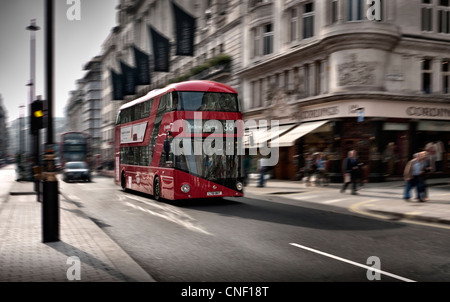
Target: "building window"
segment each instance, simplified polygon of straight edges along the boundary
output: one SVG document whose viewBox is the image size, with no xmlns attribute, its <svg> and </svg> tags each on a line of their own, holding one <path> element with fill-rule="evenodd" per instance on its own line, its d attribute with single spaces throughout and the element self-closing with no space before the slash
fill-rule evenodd
<svg viewBox="0 0 450 302">
<path fill-rule="evenodd" d="M 358 21 L 363 19 L 363 5 L 362 0 L 347 0 L 347 21 Z"/>
<path fill-rule="evenodd" d="M 423 3 L 421 14 L 421 27 L 422 31 L 432 31 L 432 7 L 431 0 L 422 0 L 422 5 Z"/>
<path fill-rule="evenodd" d="M 304 89 L 306 96 L 310 96 L 310 75 L 309 64 L 305 64 L 304 67 Z"/>
<path fill-rule="evenodd" d="M 321 61 L 316 61 L 315 64 L 315 95 L 321 95 L 324 89 L 324 63 Z"/>
<path fill-rule="evenodd" d="M 314 36 L 314 8 L 313 3 L 308 3 L 303 6 L 304 10 L 303 11 L 303 38 L 306 39 L 311 37 Z"/>
<path fill-rule="evenodd" d="M 252 108 L 258 108 L 262 106 L 261 101 L 261 93 L 260 81 L 258 80 L 252 82 L 253 90 L 253 101 L 251 105 Z"/>
<path fill-rule="evenodd" d="M 442 78 L 443 82 L 442 91 L 443 94 L 449 94 L 449 90 L 450 82 L 449 84 L 450 76 L 450 71 L 449 64 L 450 60 L 448 59 L 444 59 L 442 62 L 442 69 L 441 67 L 442 74 Z"/>
<path fill-rule="evenodd" d="M 290 30 L 289 37 L 289 42 L 293 42 L 293 41 L 297 40 L 297 30 L 298 24 L 297 26 L 298 19 L 297 14 L 297 10 L 298 9 L 294 8 L 290 10 L 290 17 L 289 32 Z"/>
<path fill-rule="evenodd" d="M 261 38 L 259 32 L 260 32 L 259 28 L 255 28 L 251 31 L 253 31 L 253 56 L 256 57 L 260 55 L 260 50 Z"/>
<path fill-rule="evenodd" d="M 432 60 L 430 59 L 424 59 L 422 62 L 422 89 L 423 93 L 428 94 L 430 94 L 432 90 L 432 85 L 431 87 L 432 79 Z"/>
<path fill-rule="evenodd" d="M 263 55 L 267 55 L 272 53 L 273 51 L 273 33 L 272 24 L 268 24 L 264 26 L 263 41 Z"/>
<path fill-rule="evenodd" d="M 331 14 L 331 24 L 334 24 L 338 22 L 338 1 L 336 0 L 332 1 L 331 2 L 330 12 Z"/>
<path fill-rule="evenodd" d="M 450 15 L 449 0 L 440 0 L 439 2 L 438 15 L 438 32 L 441 33 L 450 33 Z"/>
</svg>

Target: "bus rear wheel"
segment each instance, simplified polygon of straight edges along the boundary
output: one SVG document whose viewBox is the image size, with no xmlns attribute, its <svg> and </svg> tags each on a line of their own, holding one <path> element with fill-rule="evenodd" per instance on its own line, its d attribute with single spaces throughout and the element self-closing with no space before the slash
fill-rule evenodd
<svg viewBox="0 0 450 302">
<path fill-rule="evenodd" d="M 160 201 L 161 199 L 161 185 L 160 181 L 158 177 L 155 177 L 153 189 L 153 194 L 154 198 L 156 201 Z"/>
</svg>

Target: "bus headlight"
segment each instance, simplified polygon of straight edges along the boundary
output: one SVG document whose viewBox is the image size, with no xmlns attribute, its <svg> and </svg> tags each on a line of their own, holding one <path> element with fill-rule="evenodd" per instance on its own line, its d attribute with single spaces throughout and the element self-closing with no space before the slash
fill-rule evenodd
<svg viewBox="0 0 450 302">
<path fill-rule="evenodd" d="M 187 184 L 183 184 L 181 187 L 181 191 L 184 193 L 188 193 L 190 190 L 190 186 Z"/>
<path fill-rule="evenodd" d="M 243 189 L 243 184 L 241 182 L 237 182 L 236 185 L 237 190 L 240 191 Z"/>
</svg>

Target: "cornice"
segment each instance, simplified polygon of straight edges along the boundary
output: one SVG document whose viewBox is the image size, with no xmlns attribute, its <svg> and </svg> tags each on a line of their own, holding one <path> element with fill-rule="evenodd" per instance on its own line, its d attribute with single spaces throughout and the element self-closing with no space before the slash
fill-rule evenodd
<svg viewBox="0 0 450 302">
<path fill-rule="evenodd" d="M 291 103 L 303 106 L 307 106 L 321 104 L 338 101 L 347 100 L 359 100 L 363 99 L 370 100 L 377 100 L 394 101 L 410 103 L 413 102 L 421 102 L 437 104 L 450 104 L 450 96 L 438 95 L 431 94 L 429 95 L 400 94 L 386 93 L 370 92 L 366 91 L 367 92 L 349 92 L 337 93 L 322 95 L 301 99 L 296 100 Z"/>
<path fill-rule="evenodd" d="M 376 49 L 387 51 L 391 51 L 399 43 L 400 35 L 396 33 L 377 32 L 353 31 L 338 31 L 340 34 L 328 34 L 304 44 L 299 44 L 286 51 L 262 58 L 258 61 L 238 71 L 237 74 L 241 76 L 262 72 L 266 73 L 271 71 L 272 69 L 277 70 L 288 62 L 296 61 L 303 62 L 310 60 L 320 54 L 321 56 L 330 54 L 337 51 L 365 48 Z"/>
</svg>

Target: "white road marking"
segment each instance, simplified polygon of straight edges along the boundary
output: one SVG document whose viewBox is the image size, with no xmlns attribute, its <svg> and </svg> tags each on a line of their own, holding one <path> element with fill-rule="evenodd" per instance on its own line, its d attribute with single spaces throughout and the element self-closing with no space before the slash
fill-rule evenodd
<svg viewBox="0 0 450 302">
<path fill-rule="evenodd" d="M 416 281 L 406 278 L 387 272 L 368 266 L 343 258 L 327 253 L 311 248 L 294 243 L 290 243 L 290 245 L 303 249 L 334 259 L 354 265 L 369 270 L 383 274 L 387 276 L 407 282 L 416 282 Z"/>
<path fill-rule="evenodd" d="M 301 195 L 299 196 L 295 196 L 294 199 L 299 200 L 309 199 L 318 197 L 320 195 Z"/>
<path fill-rule="evenodd" d="M 193 231 L 198 232 L 209 235 L 213 235 L 199 226 L 195 225 L 196 220 L 190 216 L 174 207 L 173 206 L 153 203 L 134 196 L 130 196 L 126 195 L 125 197 L 145 204 L 152 207 L 156 208 L 156 210 L 152 210 L 133 204 L 129 202 L 125 202 L 125 205 L 164 219 L 177 224 L 186 228 Z M 120 200 L 124 200 L 121 197 Z"/>
<path fill-rule="evenodd" d="M 321 203 L 325 204 L 329 204 L 338 202 L 347 200 L 346 198 L 342 198 L 340 199 L 328 200 Z"/>
</svg>

